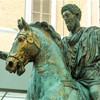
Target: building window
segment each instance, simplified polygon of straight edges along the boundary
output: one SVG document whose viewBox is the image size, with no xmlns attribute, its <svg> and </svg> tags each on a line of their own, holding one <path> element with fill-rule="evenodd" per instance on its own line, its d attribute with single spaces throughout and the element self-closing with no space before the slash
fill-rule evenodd
<svg viewBox="0 0 100 100">
<path fill-rule="evenodd" d="M 45 21 L 49 23 L 51 23 L 51 0 L 33 0 L 33 1 L 32 5 L 33 3 L 32 8 L 32 22 L 41 21 Z"/>
</svg>

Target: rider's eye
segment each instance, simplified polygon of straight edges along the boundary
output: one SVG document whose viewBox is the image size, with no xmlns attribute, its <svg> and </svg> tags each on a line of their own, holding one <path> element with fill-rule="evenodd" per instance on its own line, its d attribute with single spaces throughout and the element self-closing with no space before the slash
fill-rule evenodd
<svg viewBox="0 0 100 100">
<path fill-rule="evenodd" d="M 63 13 L 63 18 L 70 18 L 70 14 L 66 13 L 64 15 Z"/>
<path fill-rule="evenodd" d="M 64 13 L 63 18 L 68 18 L 67 14 L 65 14 Z"/>
</svg>

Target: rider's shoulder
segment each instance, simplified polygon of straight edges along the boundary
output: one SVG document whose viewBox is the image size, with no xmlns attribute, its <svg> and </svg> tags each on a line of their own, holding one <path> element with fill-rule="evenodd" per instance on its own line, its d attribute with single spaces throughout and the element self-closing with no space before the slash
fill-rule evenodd
<svg viewBox="0 0 100 100">
<path fill-rule="evenodd" d="M 100 33 L 100 27 L 96 26 L 93 26 L 85 28 L 86 30 L 86 32 L 98 32 L 99 31 Z"/>
</svg>

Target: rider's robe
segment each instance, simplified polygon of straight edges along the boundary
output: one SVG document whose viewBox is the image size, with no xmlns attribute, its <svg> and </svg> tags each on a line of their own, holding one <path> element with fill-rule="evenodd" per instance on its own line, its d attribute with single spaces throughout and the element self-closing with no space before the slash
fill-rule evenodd
<svg viewBox="0 0 100 100">
<path fill-rule="evenodd" d="M 74 34 L 67 36 L 69 37 L 65 37 L 62 39 L 63 51 L 65 58 L 66 64 L 69 69 L 71 73 L 73 78 L 79 81 L 83 85 L 87 87 L 98 84 L 100 84 L 100 28 L 95 26 L 87 28 L 84 27 L 81 27 L 78 31 L 77 33 L 72 33 Z"/>
</svg>

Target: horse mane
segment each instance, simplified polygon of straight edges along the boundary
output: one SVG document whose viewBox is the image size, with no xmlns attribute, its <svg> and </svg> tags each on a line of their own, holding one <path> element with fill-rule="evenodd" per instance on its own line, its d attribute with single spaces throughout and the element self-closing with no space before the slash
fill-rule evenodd
<svg viewBox="0 0 100 100">
<path fill-rule="evenodd" d="M 47 30 L 48 35 L 50 33 L 51 36 L 58 46 L 61 47 L 61 37 L 55 30 L 52 25 L 50 25 L 46 22 L 42 21 L 44 22 L 38 22 L 29 24 L 30 26 L 44 29 L 46 32 Z"/>
</svg>

